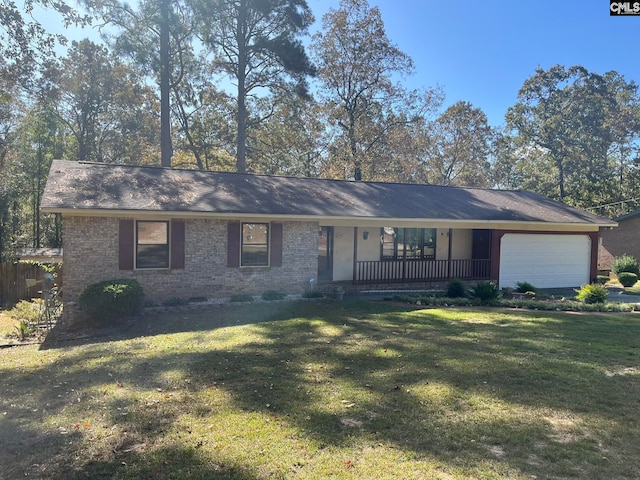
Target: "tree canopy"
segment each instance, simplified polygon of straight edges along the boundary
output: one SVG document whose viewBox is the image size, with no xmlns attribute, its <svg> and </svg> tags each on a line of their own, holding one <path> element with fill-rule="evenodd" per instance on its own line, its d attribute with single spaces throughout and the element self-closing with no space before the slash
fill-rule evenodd
<svg viewBox="0 0 640 480">
<path fill-rule="evenodd" d="M 80 13 L 63 0 L 23 0 L 21 9 L 14 1 L 4 1 L 0 3 L 0 56 L 11 68 L 2 70 L 3 75 L 7 75 L 14 81 L 28 83 L 39 66 L 54 55 L 54 47 L 59 44 L 66 44 L 66 38 L 62 35 L 48 32 L 36 18 L 34 11 L 40 8 L 59 15 L 64 26 L 77 25 L 84 25 L 90 22 L 90 17 Z"/>
<path fill-rule="evenodd" d="M 408 92 L 395 78 L 413 74 L 414 65 L 411 58 L 394 45 L 386 35 L 380 11 L 377 7 L 370 7 L 365 0 L 341 0 L 339 8 L 330 10 L 322 19 L 322 29 L 314 35 L 311 49 L 318 68 L 319 90 L 320 100 L 324 107 L 324 117 L 334 136 L 329 163 L 333 164 L 332 170 L 337 173 L 341 168 L 345 178 L 366 179 L 378 179 L 378 170 L 390 161 L 388 146 L 390 136 L 400 128 L 422 118 L 440 102 L 439 93 L 433 90 Z"/>
<path fill-rule="evenodd" d="M 194 3 L 199 26 L 198 31 L 209 54 L 214 71 L 225 74 L 235 84 L 236 106 L 236 149 L 237 171 L 244 173 L 247 169 L 247 130 L 261 121 L 256 117 L 251 118 L 248 103 L 256 98 L 265 88 L 273 93 L 290 89 L 289 78 L 295 81 L 293 91 L 302 95 L 306 94 L 306 76 L 314 74 L 315 70 L 309 60 L 299 37 L 306 33 L 314 18 L 305 0 L 199 0 Z"/>
<path fill-rule="evenodd" d="M 623 176 L 627 175 L 637 159 L 640 112 L 638 101 L 637 85 L 633 82 L 628 82 L 616 72 L 601 74 L 594 73 L 581 66 L 566 67 L 557 65 L 547 70 L 538 68 L 533 76 L 526 80 L 518 95 L 518 102 L 507 111 L 506 118 L 507 126 L 513 131 L 521 152 L 547 158 L 552 169 L 556 189 L 553 196 L 564 202 L 583 207 L 624 199 L 626 193 L 622 182 L 616 185 L 616 171 Z"/>
</svg>

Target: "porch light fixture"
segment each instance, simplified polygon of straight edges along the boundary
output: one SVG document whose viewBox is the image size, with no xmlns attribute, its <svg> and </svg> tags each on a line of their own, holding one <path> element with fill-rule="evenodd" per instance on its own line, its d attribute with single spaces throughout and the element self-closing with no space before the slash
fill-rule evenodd
<svg viewBox="0 0 640 480">
<path fill-rule="evenodd" d="M 367 231 L 363 231 L 363 236 L 362 234 L 363 240 L 367 240 L 369 236 L 369 232 Z"/>
</svg>

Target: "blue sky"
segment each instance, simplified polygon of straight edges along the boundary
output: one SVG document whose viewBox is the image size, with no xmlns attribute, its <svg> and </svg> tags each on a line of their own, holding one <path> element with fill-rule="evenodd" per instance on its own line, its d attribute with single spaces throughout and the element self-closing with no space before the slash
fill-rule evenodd
<svg viewBox="0 0 640 480">
<path fill-rule="evenodd" d="M 640 16 L 628 17 L 611 17 L 607 0 L 468 0 L 464 2 L 451 2 L 443 0 L 369 0 L 369 5 L 379 7 L 389 39 L 414 60 L 416 73 L 406 81 L 410 88 L 441 86 L 446 96 L 445 107 L 463 99 L 485 111 L 492 126 L 502 125 L 507 108 L 515 103 L 518 90 L 538 66 L 546 69 L 556 64 L 568 66 L 581 65 L 593 72 L 602 73 L 615 69 L 628 80 L 640 81 Z M 340 0 L 306 0 L 316 15 L 316 29 L 320 26 L 321 18 L 330 7 L 337 8 Z M 73 38 L 83 38 L 86 34 L 73 34 Z"/>
<path fill-rule="evenodd" d="M 611 17 L 607 0 L 514 0 L 510 1 L 484 0 L 468 0 L 464 2 L 451 2 L 440 0 L 369 0 L 370 5 L 379 6 L 389 39 L 414 60 L 416 73 L 408 80 L 411 87 L 441 85 L 446 95 L 446 106 L 461 100 L 470 102 L 488 115 L 490 125 L 497 126 L 503 124 L 505 111 L 516 102 L 517 93 L 526 79 L 532 75 L 537 67 L 545 69 L 557 64 L 568 66 L 581 65 L 593 72 L 602 73 L 612 70 L 619 72 L 628 81 L 640 82 L 640 16 L 628 17 Z M 337 8 L 338 0 L 308 0 L 309 5 L 316 13 L 317 23 L 330 6 Z"/>
</svg>

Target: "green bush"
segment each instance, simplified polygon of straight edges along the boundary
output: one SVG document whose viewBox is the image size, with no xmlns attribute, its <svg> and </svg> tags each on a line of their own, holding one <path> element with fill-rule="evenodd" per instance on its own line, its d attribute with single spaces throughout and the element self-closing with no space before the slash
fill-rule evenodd
<svg viewBox="0 0 640 480">
<path fill-rule="evenodd" d="M 476 287 L 473 288 L 473 297 L 478 300 L 481 305 L 491 305 L 496 303 L 500 296 L 500 292 L 497 285 L 493 282 L 488 281 L 486 282 L 479 282 Z"/>
<path fill-rule="evenodd" d="M 631 287 L 635 285 L 637 283 L 638 279 L 638 275 L 634 273 L 630 272 L 623 271 L 618 274 L 618 281 L 625 287 Z"/>
<path fill-rule="evenodd" d="M 628 254 L 623 255 L 615 258 L 612 264 L 611 270 L 618 276 L 623 272 L 629 272 L 637 274 L 635 275 L 640 275 L 640 266 L 636 258 Z"/>
<path fill-rule="evenodd" d="M 43 300 L 39 299 L 35 299 L 32 301 L 23 300 L 19 302 L 10 310 L 5 313 L 13 319 L 18 321 L 19 325 L 15 327 L 16 329 L 18 340 L 23 341 L 35 334 L 39 323 L 45 319 L 45 306 Z"/>
<path fill-rule="evenodd" d="M 20 300 L 12 309 L 6 312 L 7 315 L 13 319 L 28 324 L 38 324 L 43 317 L 44 311 L 44 302 L 40 299 L 35 299 L 32 301 Z"/>
<path fill-rule="evenodd" d="M 446 297 L 451 298 L 463 298 L 467 297 L 467 290 L 464 284 L 460 279 L 454 279 L 449 282 L 447 286 Z"/>
<path fill-rule="evenodd" d="M 287 294 L 277 291 L 273 290 L 269 290 L 264 292 L 261 297 L 264 300 L 270 301 L 277 300 L 281 300 L 285 298 Z"/>
<path fill-rule="evenodd" d="M 610 281 L 610 277 L 607 275 L 597 275 L 597 283 L 603 285 Z"/>
<path fill-rule="evenodd" d="M 525 294 L 531 292 L 535 294 L 536 292 L 537 294 L 537 288 L 530 283 L 525 281 L 523 282 L 517 282 L 515 291 L 519 293 L 523 293 Z"/>
<path fill-rule="evenodd" d="M 25 321 L 21 320 L 16 328 L 18 338 L 21 342 L 27 339 L 27 338 L 35 334 L 37 329 L 36 325 Z"/>
<path fill-rule="evenodd" d="M 576 290 L 577 294 L 576 298 L 581 302 L 588 304 L 606 303 L 608 295 L 608 290 L 604 286 L 597 284 L 586 284 L 581 286 L 580 290 Z"/>
<path fill-rule="evenodd" d="M 122 317 L 134 315 L 140 312 L 144 304 L 144 293 L 142 288 L 136 280 L 132 279 L 117 279 L 100 282 L 90 285 L 83 291 L 79 298 L 79 308 L 90 315 L 97 320 L 103 321 L 116 319 Z"/>
</svg>

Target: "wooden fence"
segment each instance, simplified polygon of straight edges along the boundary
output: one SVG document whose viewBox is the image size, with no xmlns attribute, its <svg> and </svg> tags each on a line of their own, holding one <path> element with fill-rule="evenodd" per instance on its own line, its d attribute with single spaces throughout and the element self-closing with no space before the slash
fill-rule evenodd
<svg viewBox="0 0 640 480">
<path fill-rule="evenodd" d="M 32 298 L 41 297 L 45 271 L 40 265 L 29 263 L 0 263 L 0 307 L 10 308 L 21 300 L 28 300 Z M 56 284 L 61 286 L 62 276 L 62 267 L 60 263 L 56 268 Z"/>
</svg>

